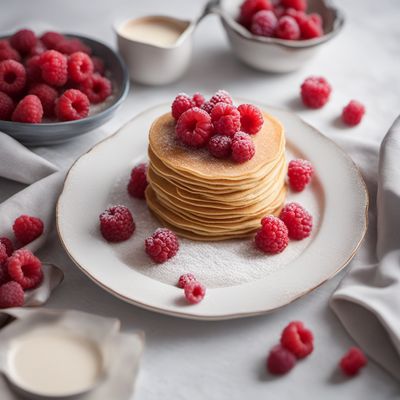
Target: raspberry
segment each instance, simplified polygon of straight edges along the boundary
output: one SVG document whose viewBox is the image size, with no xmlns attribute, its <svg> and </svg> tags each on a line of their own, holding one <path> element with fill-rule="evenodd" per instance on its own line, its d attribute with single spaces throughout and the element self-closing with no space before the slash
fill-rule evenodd
<svg viewBox="0 0 400 400">
<path fill-rule="evenodd" d="M 6 261 L 8 257 L 6 247 L 3 243 L 0 242 L 0 266 Z M 0 283 L 1 281 L 1 276 L 0 278 Z"/>
<path fill-rule="evenodd" d="M 7 60 L 11 59 L 20 62 L 21 58 L 18 52 L 14 49 L 11 46 L 7 40 L 0 40 L 0 61 Z"/>
<path fill-rule="evenodd" d="M 194 281 L 186 284 L 184 288 L 184 292 L 186 300 L 191 304 L 196 304 L 200 302 L 204 299 L 206 292 L 206 290 L 205 286 L 200 283 L 196 281 Z"/>
<path fill-rule="evenodd" d="M 288 350 L 293 353 L 296 357 L 300 359 L 305 357 L 309 355 L 313 350 L 313 340 L 314 340 L 312 332 L 308 329 L 304 327 L 303 323 L 299 321 L 293 321 L 286 326 L 283 331 L 281 337 L 281 345 Z"/>
<path fill-rule="evenodd" d="M 278 22 L 277 18 L 273 12 L 269 10 L 263 10 L 259 11 L 253 16 L 251 24 L 251 29 L 250 29 L 253 34 L 266 37 L 270 37 L 274 36 L 274 33 Z"/>
<path fill-rule="evenodd" d="M 27 29 L 18 30 L 15 34 L 11 36 L 10 41 L 11 46 L 23 55 L 29 53 L 29 52 L 35 45 L 37 40 L 35 35 L 33 31 Z"/>
<path fill-rule="evenodd" d="M 179 249 L 179 243 L 177 237 L 174 232 L 166 228 L 159 228 L 154 232 L 152 236 L 148 237 L 145 241 L 145 251 L 154 261 L 158 263 L 162 263 L 166 261 L 176 255 Z"/>
<path fill-rule="evenodd" d="M 52 117 L 54 115 L 55 103 L 58 96 L 58 92 L 55 89 L 48 85 L 43 83 L 40 83 L 33 85 L 29 91 L 29 93 L 38 97 L 42 105 L 44 116 L 48 117 Z"/>
<path fill-rule="evenodd" d="M 214 105 L 214 107 L 211 113 L 211 119 L 214 125 L 215 130 L 219 134 L 228 136 L 232 136 L 240 130 L 240 114 L 238 110 L 235 106 L 226 103 L 220 102 Z"/>
<path fill-rule="evenodd" d="M 308 15 L 308 18 L 314 22 L 316 24 L 322 28 L 323 24 L 323 21 L 321 15 L 317 13 L 313 13 Z"/>
<path fill-rule="evenodd" d="M 264 10 L 272 10 L 273 6 L 271 4 L 269 0 L 245 0 L 242 4 L 240 8 L 240 12 L 238 20 L 242 25 L 248 28 L 250 27 L 253 16 L 259 11 Z"/>
<path fill-rule="evenodd" d="M 81 52 L 77 52 L 70 55 L 68 59 L 68 75 L 70 79 L 74 82 L 78 83 L 82 82 L 87 79 L 92 75 L 94 67 L 93 68 L 93 63 L 90 57 L 85 53 Z"/>
<path fill-rule="evenodd" d="M 227 158 L 229 157 L 231 153 L 231 149 L 232 141 L 231 137 L 223 135 L 214 135 L 210 140 L 208 143 L 208 149 L 211 154 L 212 155 L 217 158 Z"/>
<path fill-rule="evenodd" d="M 179 93 L 176 97 L 173 102 L 171 107 L 171 111 L 173 118 L 177 121 L 182 114 L 186 111 L 194 107 L 195 107 L 195 103 L 188 95 L 184 93 Z"/>
<path fill-rule="evenodd" d="M 310 108 L 320 108 L 326 104 L 329 99 L 330 94 L 332 89 L 330 85 L 324 77 L 311 76 L 304 81 L 301 86 L 301 97 L 304 104 L 305 105 Z"/>
<path fill-rule="evenodd" d="M 232 140 L 232 144 L 231 148 L 232 152 L 232 158 L 235 162 L 239 163 L 243 163 L 249 160 L 254 156 L 255 152 L 255 147 L 253 142 L 250 136 L 242 132 L 238 132 L 240 133 L 235 134 Z"/>
<path fill-rule="evenodd" d="M 24 292 L 20 284 L 16 282 L 12 281 L 4 284 L 0 287 L 0 308 L 5 308 L 18 307 L 23 306 L 24 302 Z"/>
<path fill-rule="evenodd" d="M 26 72 L 24 66 L 18 62 L 13 60 L 6 60 L 0 62 L 0 90 L 8 94 L 15 94 L 19 92 L 24 88 L 26 81 Z"/>
<path fill-rule="evenodd" d="M 197 281 L 195 277 L 192 273 L 187 273 L 180 276 L 178 282 L 178 287 L 184 289 L 186 285 L 192 282 L 196 282 Z"/>
<path fill-rule="evenodd" d="M 296 203 L 288 203 L 281 211 L 279 218 L 284 222 L 288 229 L 289 238 L 296 240 L 301 240 L 305 238 L 310 236 L 312 230 L 313 222 L 312 217 L 303 207 Z"/>
<path fill-rule="evenodd" d="M 306 21 L 308 17 L 303 11 L 299 11 L 292 8 L 287 8 L 289 9 L 285 9 L 284 14 L 285 15 L 289 16 L 295 19 L 297 23 L 301 30 L 302 23 Z"/>
<path fill-rule="evenodd" d="M 344 123 L 350 126 L 354 126 L 360 123 L 365 113 L 365 108 L 363 104 L 355 100 L 351 100 L 343 109 L 342 114 L 342 119 Z"/>
<path fill-rule="evenodd" d="M 0 92 L 0 120 L 10 120 L 12 114 L 15 108 L 13 100 L 7 94 L 3 92 Z"/>
<path fill-rule="evenodd" d="M 218 90 L 211 98 L 209 101 L 213 104 L 215 105 L 218 103 L 224 103 L 232 105 L 233 103 L 233 101 L 230 95 L 227 91 L 223 90 Z"/>
<path fill-rule="evenodd" d="M 3 262 L 3 264 L 0 263 L 0 286 L 10 281 L 10 277 L 9 277 L 7 268 L 6 263 L 7 262 Z"/>
<path fill-rule="evenodd" d="M 250 104 L 243 104 L 238 106 L 238 110 L 240 114 L 241 131 L 253 135 L 257 134 L 261 128 L 263 124 L 264 120 L 261 112 L 258 107 Z"/>
<path fill-rule="evenodd" d="M 200 107 L 205 103 L 205 99 L 203 95 L 201 93 L 197 92 L 192 96 L 192 101 L 195 103 L 196 107 Z"/>
<path fill-rule="evenodd" d="M 105 66 L 103 61 L 101 58 L 94 56 L 91 57 L 91 58 L 93 65 L 93 72 L 102 75 L 104 75 L 105 70 Z"/>
<path fill-rule="evenodd" d="M 339 365 L 343 373 L 348 376 L 353 376 L 358 374 L 359 370 L 365 366 L 369 362 L 364 354 L 360 349 L 356 347 L 351 347 L 348 351 L 343 357 L 340 361 Z"/>
<path fill-rule="evenodd" d="M 273 10 L 272 10 L 277 18 L 279 19 L 280 18 L 286 14 L 286 10 L 289 10 L 287 9 L 286 9 L 278 3 L 273 6 Z"/>
<path fill-rule="evenodd" d="M 39 62 L 41 70 L 41 75 L 44 81 L 49 84 L 53 86 L 63 86 L 67 81 L 68 76 L 67 61 L 65 56 L 59 52 L 54 50 L 47 50 L 39 56 Z"/>
<path fill-rule="evenodd" d="M 268 356 L 266 366 L 268 370 L 272 374 L 277 375 L 281 375 L 287 373 L 295 366 L 296 362 L 296 358 L 290 351 L 279 345 L 275 345 L 271 350 Z"/>
<path fill-rule="evenodd" d="M 81 91 L 86 94 L 90 102 L 94 104 L 100 103 L 104 101 L 107 97 L 111 95 L 112 91 L 112 85 L 109 79 L 105 78 L 98 74 L 93 74 L 93 75 L 81 83 L 80 88 Z"/>
<path fill-rule="evenodd" d="M 16 238 L 20 244 L 25 245 L 31 242 L 37 238 L 42 234 L 44 229 L 44 225 L 41 219 L 36 217 L 25 215 L 21 215 L 14 221 L 13 228 L 14 234 Z"/>
<path fill-rule="evenodd" d="M 303 11 L 304 12 L 307 8 L 307 0 L 281 0 L 280 4 L 284 7 L 287 8 L 292 8 L 299 11 Z"/>
<path fill-rule="evenodd" d="M 83 52 L 89 55 L 91 54 L 91 49 L 78 39 L 70 39 L 64 38 L 64 39 L 60 41 L 56 44 L 55 49 L 56 50 L 61 53 L 67 55 L 69 55 L 76 52 Z"/>
<path fill-rule="evenodd" d="M 211 114 L 213 107 L 214 109 L 214 104 L 209 101 L 206 101 L 206 102 L 202 104 L 201 109 L 205 111 L 209 114 Z"/>
<path fill-rule="evenodd" d="M 290 40 L 297 40 L 300 38 L 301 34 L 299 26 L 295 19 L 291 17 L 286 15 L 286 16 L 281 17 L 278 22 L 275 32 L 276 37 L 281 39 Z"/>
<path fill-rule="evenodd" d="M 322 36 L 323 34 L 322 24 L 321 23 L 317 21 L 315 17 L 309 17 L 300 25 L 301 31 L 301 39 L 308 40 L 306 39 L 311 39 Z"/>
<path fill-rule="evenodd" d="M 100 224 L 100 230 L 104 238 L 109 242 L 119 242 L 124 241 L 130 238 L 134 232 L 136 227 L 131 213 L 127 207 L 121 205 L 117 205 L 111 207 L 106 210 L 99 216 Z"/>
<path fill-rule="evenodd" d="M 145 198 L 145 190 L 148 184 L 146 175 L 147 169 L 147 164 L 143 163 L 136 166 L 132 169 L 129 182 L 127 188 L 128 191 L 131 196 L 137 198 Z"/>
<path fill-rule="evenodd" d="M 15 251 L 12 256 L 8 259 L 7 263 L 7 267 L 8 273 L 11 279 L 19 283 L 23 289 L 31 289 L 37 287 L 41 282 L 43 278 L 42 266 L 41 262 L 33 253 L 26 249 L 20 249 Z"/>
<path fill-rule="evenodd" d="M 288 176 L 289 182 L 291 189 L 297 192 L 304 190 L 305 186 L 309 184 L 311 180 L 314 173 L 314 170 L 312 165 L 309 161 L 301 159 L 290 160 L 288 167 Z"/>
<path fill-rule="evenodd" d="M 39 123 L 42 121 L 43 113 L 43 108 L 39 98 L 36 96 L 31 94 L 24 97 L 17 105 L 12 115 L 12 121 L 16 122 L 29 123 Z"/>
<path fill-rule="evenodd" d="M 288 230 L 284 223 L 280 219 L 270 215 L 263 218 L 261 222 L 262 226 L 257 232 L 255 238 L 255 243 L 257 247 L 261 250 L 266 253 L 275 254 L 280 253 L 287 247 L 288 243 Z"/>
<path fill-rule="evenodd" d="M 61 33 L 49 31 L 43 34 L 40 38 L 40 39 L 43 43 L 48 49 L 55 49 L 58 43 L 66 39 L 65 38 Z"/>
<path fill-rule="evenodd" d="M 27 59 L 26 64 L 26 70 L 27 78 L 29 82 L 35 82 L 33 83 L 40 82 L 42 79 L 42 74 L 40 66 L 40 56 L 38 55 Z"/>
<path fill-rule="evenodd" d="M 60 96 L 56 102 L 55 110 L 57 116 L 60 121 L 76 120 L 84 118 L 88 116 L 89 112 L 90 103 L 88 98 L 85 94 L 80 91 L 76 89 L 68 89 Z"/>
<path fill-rule="evenodd" d="M 1 237 L 0 240 L 0 244 L 2 244 L 5 246 L 6 252 L 8 256 L 11 256 L 14 250 L 14 248 L 13 244 L 9 238 L 5 237 Z"/>
<path fill-rule="evenodd" d="M 202 147 L 207 143 L 213 131 L 213 127 L 210 115 L 202 109 L 194 107 L 182 113 L 178 120 L 175 129 L 177 137 L 186 145 L 194 147 Z"/>
<path fill-rule="evenodd" d="M 38 55 L 40 55 L 48 49 L 44 46 L 44 44 L 39 40 L 35 43 L 37 44 L 33 47 L 31 49 L 29 52 L 29 56 L 32 57 Z"/>
</svg>

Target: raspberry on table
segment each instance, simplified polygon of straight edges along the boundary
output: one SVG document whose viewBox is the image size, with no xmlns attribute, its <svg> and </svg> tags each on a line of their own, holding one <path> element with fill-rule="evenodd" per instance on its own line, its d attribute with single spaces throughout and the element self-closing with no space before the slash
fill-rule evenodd
<svg viewBox="0 0 400 400">
<path fill-rule="evenodd" d="M 42 121 L 43 113 L 43 108 L 40 99 L 35 95 L 29 94 L 22 99 L 17 105 L 12 115 L 12 121 L 16 122 L 29 123 L 39 123 Z"/>
<path fill-rule="evenodd" d="M 29 250 L 24 248 L 15 251 L 12 256 L 8 258 L 7 263 L 7 267 L 8 273 L 11 279 L 19 283 L 24 290 L 31 289 L 37 287 L 41 283 L 43 278 L 42 265 L 41 261 Z"/>
<path fill-rule="evenodd" d="M 42 234 L 44 229 L 44 225 L 41 219 L 36 217 L 25 215 L 21 215 L 14 221 L 13 228 L 14 233 L 15 237 L 20 244 L 24 245 L 28 244 L 37 238 Z"/>
<path fill-rule="evenodd" d="M 177 137 L 186 145 L 194 147 L 201 147 L 206 145 L 214 130 L 211 120 L 211 116 L 205 111 L 197 107 L 193 107 L 182 114 L 178 120 L 175 129 Z"/>
<path fill-rule="evenodd" d="M 106 210 L 99 216 L 100 226 L 100 230 L 103 237 L 109 242 L 119 242 L 124 241 L 130 238 L 134 232 L 136 227 L 131 213 L 127 207 L 121 205 L 117 205 L 111 207 Z"/>
<path fill-rule="evenodd" d="M 104 75 L 105 71 L 105 65 L 103 61 L 100 57 L 94 56 L 91 57 L 91 58 L 93 65 L 93 72 L 102 75 Z"/>
<path fill-rule="evenodd" d="M 32 86 L 29 91 L 29 94 L 34 95 L 38 97 L 42 105 L 44 117 L 50 117 L 54 116 L 55 110 L 55 103 L 58 96 L 58 92 L 52 87 L 46 84 L 42 83 L 37 83 Z"/>
<path fill-rule="evenodd" d="M 232 154 L 232 159 L 237 163 L 243 163 L 249 160 L 254 157 L 255 151 L 255 147 L 254 143 L 251 138 L 248 134 L 242 132 L 238 132 L 233 136 L 231 148 Z"/>
<path fill-rule="evenodd" d="M 251 24 L 250 31 L 255 35 L 267 37 L 271 37 L 274 36 L 275 30 L 277 26 L 278 20 L 276 16 L 272 11 L 268 10 L 259 11 L 253 16 Z"/>
<path fill-rule="evenodd" d="M 356 347 L 351 347 L 348 351 L 343 357 L 340 361 L 339 365 L 343 373 L 348 376 L 354 376 L 358 374 L 359 370 L 366 366 L 368 362 L 367 358 L 364 354 L 360 349 Z"/>
<path fill-rule="evenodd" d="M 307 107 L 316 109 L 322 107 L 326 104 L 329 99 L 332 89 L 330 85 L 324 77 L 311 76 L 304 81 L 301 86 L 301 97 L 303 102 Z"/>
<path fill-rule="evenodd" d="M 232 97 L 231 96 L 226 90 L 220 89 L 213 95 L 209 101 L 213 104 L 215 105 L 218 103 L 224 103 L 232 105 L 233 103 Z"/>
<path fill-rule="evenodd" d="M 238 110 L 235 106 L 226 103 L 218 102 L 214 107 L 211 113 L 211 119 L 214 126 L 216 132 L 221 135 L 232 136 L 240 130 L 240 114 Z"/>
<path fill-rule="evenodd" d="M 352 100 L 343 108 L 342 115 L 342 121 L 346 124 L 350 126 L 353 126 L 358 125 L 361 121 L 365 113 L 365 108 L 363 104 L 356 100 Z"/>
<path fill-rule="evenodd" d="M 77 52 L 71 54 L 68 59 L 68 77 L 74 82 L 78 83 L 82 82 L 87 79 L 92 75 L 94 67 L 91 58 L 85 53 L 81 52 Z"/>
<path fill-rule="evenodd" d="M 287 373 L 295 366 L 296 362 L 296 357 L 289 351 L 285 348 L 280 345 L 275 345 L 271 350 L 268 356 L 266 364 L 267 369 L 271 374 L 278 375 L 282 375 Z"/>
<path fill-rule="evenodd" d="M 8 256 L 6 246 L 2 243 L 0 241 L 0 266 L 7 260 Z M 1 276 L 0 278 L 0 284 L 1 282 Z"/>
<path fill-rule="evenodd" d="M 28 82 L 33 83 L 37 83 L 42 81 L 42 74 L 40 66 L 40 57 L 39 55 L 28 58 L 25 63 L 26 71 L 26 73 Z"/>
<path fill-rule="evenodd" d="M 41 70 L 41 75 L 44 81 L 50 85 L 55 86 L 62 86 L 66 84 L 68 77 L 68 73 L 67 60 L 65 56 L 59 52 L 55 50 L 47 50 L 39 56 L 39 63 Z"/>
<path fill-rule="evenodd" d="M 204 299 L 206 293 L 206 289 L 204 285 L 199 282 L 195 281 L 194 281 L 187 283 L 184 288 L 184 292 L 186 300 L 191 304 L 196 304 L 200 302 Z"/>
<path fill-rule="evenodd" d="M 153 234 L 153 235 L 145 239 L 145 250 L 148 255 L 152 258 L 152 260 L 158 263 L 162 263 L 175 256 L 179 249 L 179 244 L 178 239 L 174 232 L 166 228 L 158 228 Z"/>
<path fill-rule="evenodd" d="M 241 131 L 249 134 L 254 135 L 258 133 L 262 127 L 264 121 L 263 116 L 259 108 L 251 104 L 241 104 L 238 108 L 239 114 L 240 112 L 240 117 Z"/>
<path fill-rule="evenodd" d="M 272 10 L 273 7 L 269 0 L 245 0 L 242 4 L 240 8 L 239 18 L 238 19 L 239 23 L 248 28 L 250 28 L 253 16 L 258 12 L 262 10 Z"/>
<path fill-rule="evenodd" d="M 142 199 L 145 198 L 145 190 L 148 184 L 146 173 L 147 173 L 147 164 L 141 163 L 133 168 L 130 175 L 130 179 L 127 188 L 129 194 L 133 197 Z"/>
<path fill-rule="evenodd" d="M 303 191 L 306 186 L 310 183 L 314 173 L 314 169 L 310 161 L 302 159 L 296 159 L 290 161 L 288 167 L 288 176 L 289 184 L 292 190 L 299 192 Z"/>
<path fill-rule="evenodd" d="M 293 202 L 285 205 L 281 211 L 279 217 L 285 224 L 288 229 L 288 234 L 290 239 L 301 240 L 310 236 L 312 230 L 313 222 L 312 216 L 299 204 Z"/>
<path fill-rule="evenodd" d="M 98 74 L 94 74 L 79 84 L 80 89 L 83 93 L 87 95 L 88 98 L 91 103 L 96 104 L 103 102 L 106 98 L 110 96 L 112 92 L 112 85 L 110 80 Z"/>
<path fill-rule="evenodd" d="M 302 22 L 300 26 L 301 32 L 301 39 L 305 39 L 304 40 L 316 38 L 322 36 L 323 34 L 322 24 L 318 21 L 316 17 L 307 17 L 305 21 Z"/>
<path fill-rule="evenodd" d="M 19 62 L 21 61 L 21 57 L 17 51 L 13 48 L 11 46 L 7 40 L 0 40 L 0 61 L 7 60 L 11 59 Z"/>
<path fill-rule="evenodd" d="M 24 66 L 20 63 L 14 60 L 6 60 L 0 62 L 0 91 L 4 92 L 10 95 L 15 94 L 21 91 L 25 87 L 26 79 L 26 72 Z"/>
<path fill-rule="evenodd" d="M 283 331 L 281 337 L 281 345 L 295 355 L 298 359 L 304 358 L 313 352 L 313 344 L 314 338 L 312 333 L 309 329 L 305 328 L 303 323 L 299 321 L 293 321 L 286 326 Z"/>
<path fill-rule="evenodd" d="M 204 102 L 200 108 L 205 111 L 209 114 L 211 115 L 212 109 L 213 109 L 215 104 L 214 104 L 209 101 L 205 101 L 207 102 Z"/>
<path fill-rule="evenodd" d="M 307 5 L 307 0 L 281 0 L 280 3 L 283 7 L 287 8 L 291 8 L 299 11 L 303 11 L 303 12 L 307 9 L 308 3 Z"/>
<path fill-rule="evenodd" d="M 1 237 L 0 239 L 0 243 L 4 245 L 6 250 L 7 255 L 10 256 L 11 256 L 14 250 L 14 247 L 12 242 L 9 238 L 5 237 Z"/>
<path fill-rule="evenodd" d="M 56 114 L 59 120 L 61 121 L 78 120 L 87 117 L 89 113 L 90 103 L 88 97 L 83 93 L 79 90 L 75 89 L 68 89 L 57 99 L 55 109 Z"/>
<path fill-rule="evenodd" d="M 184 93 L 179 93 L 175 98 L 171 106 L 171 111 L 173 118 L 177 121 L 182 114 L 186 111 L 196 106 L 195 102 L 188 95 Z"/>
<path fill-rule="evenodd" d="M 36 36 L 34 32 L 28 29 L 22 29 L 13 34 L 10 39 L 10 43 L 12 47 L 18 51 L 21 55 L 27 54 L 35 45 L 37 40 Z"/>
<path fill-rule="evenodd" d="M 278 218 L 272 215 L 264 217 L 261 221 L 261 228 L 257 232 L 255 238 L 255 243 L 258 248 L 262 251 L 269 254 L 277 254 L 282 252 L 287 246 L 289 241 L 288 234 L 288 230 L 284 223 Z"/>
<path fill-rule="evenodd" d="M 208 143 L 208 149 L 211 155 L 212 155 L 217 158 L 227 158 L 231 155 L 231 151 L 232 141 L 231 137 L 223 135 L 215 135 L 213 136 L 212 136 Z"/>
<path fill-rule="evenodd" d="M 16 282 L 12 281 L 0 286 L 0 309 L 23 306 L 24 302 L 24 292 L 20 284 Z"/>
<path fill-rule="evenodd" d="M 180 276 L 177 285 L 178 287 L 184 289 L 186 285 L 192 282 L 196 282 L 197 280 L 194 275 L 195 274 L 189 273 L 187 273 Z"/>
<path fill-rule="evenodd" d="M 56 44 L 55 49 L 56 50 L 61 53 L 67 55 L 71 55 L 72 53 L 79 52 L 83 52 L 89 55 L 92 53 L 91 49 L 80 40 L 76 38 L 68 39 L 70 38 L 64 38 L 64 39 L 60 41 Z"/>
<path fill-rule="evenodd" d="M 195 93 L 194 93 L 192 97 L 192 101 L 194 102 L 196 107 L 200 107 L 205 103 L 205 99 L 203 95 L 201 93 L 197 92 Z"/>
<path fill-rule="evenodd" d="M 288 40 L 297 40 L 300 38 L 301 34 L 300 28 L 298 24 L 295 19 L 287 15 L 280 17 L 275 32 L 275 36 L 278 38 Z"/>
<path fill-rule="evenodd" d="M 58 43 L 64 40 L 66 38 L 61 34 L 57 32 L 49 31 L 43 34 L 40 38 L 40 39 L 46 47 L 48 49 L 55 49 Z"/>
<path fill-rule="evenodd" d="M 3 92 L 0 92 L 0 120 L 10 120 L 13 112 L 15 108 L 14 102 L 10 96 Z"/>
</svg>

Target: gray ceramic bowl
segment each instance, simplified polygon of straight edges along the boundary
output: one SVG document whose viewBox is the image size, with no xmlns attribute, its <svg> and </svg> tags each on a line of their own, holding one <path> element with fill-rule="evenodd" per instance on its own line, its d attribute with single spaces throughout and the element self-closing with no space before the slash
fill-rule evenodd
<svg viewBox="0 0 400 400">
<path fill-rule="evenodd" d="M 129 89 L 129 79 L 126 67 L 119 55 L 109 47 L 99 41 L 78 35 L 72 34 L 65 34 L 65 36 L 73 38 L 78 38 L 92 49 L 93 54 L 105 60 L 106 68 L 109 72 L 113 85 L 113 95 L 112 100 L 105 109 L 83 119 L 75 121 L 43 123 L 39 124 L 20 123 L 0 120 L 0 131 L 8 134 L 25 145 L 34 146 L 58 144 L 69 140 L 75 137 L 86 133 L 102 125 L 110 119 L 126 97 Z"/>
</svg>

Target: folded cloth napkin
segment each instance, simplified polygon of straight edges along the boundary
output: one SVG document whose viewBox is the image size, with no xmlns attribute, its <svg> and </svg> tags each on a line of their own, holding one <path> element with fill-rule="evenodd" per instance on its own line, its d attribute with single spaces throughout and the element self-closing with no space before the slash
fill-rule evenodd
<svg viewBox="0 0 400 400">
<path fill-rule="evenodd" d="M 378 181 L 377 208 L 377 240 L 376 253 L 370 263 L 358 261 L 353 263 L 350 271 L 342 281 L 330 300 L 330 305 L 349 333 L 365 352 L 373 359 L 380 364 L 396 378 L 400 381 L 400 116 L 388 132 L 381 145 Z M 372 218 L 376 210 L 371 209 Z M 365 245 L 372 245 L 367 241 Z"/>
</svg>

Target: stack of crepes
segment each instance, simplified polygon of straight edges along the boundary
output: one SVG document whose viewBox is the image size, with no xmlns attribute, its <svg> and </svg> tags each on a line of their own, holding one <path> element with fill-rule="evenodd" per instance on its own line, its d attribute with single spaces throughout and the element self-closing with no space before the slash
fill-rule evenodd
<svg viewBox="0 0 400 400">
<path fill-rule="evenodd" d="M 146 190 L 146 199 L 149 208 L 163 224 L 176 232 L 179 236 L 202 241 L 213 241 L 243 237 L 247 236 L 259 228 L 261 218 L 270 214 L 278 215 L 284 202 L 286 193 L 285 179 L 286 171 L 285 148 L 285 139 L 283 127 L 276 119 L 263 112 L 264 122 L 263 127 L 253 138 L 256 151 L 252 159 L 242 164 L 238 164 L 229 159 L 216 159 L 205 149 L 195 149 L 189 148 L 179 142 L 175 134 L 175 121 L 169 112 L 155 120 L 150 129 L 148 154 L 149 158 L 148 178 L 149 184 Z"/>
</svg>

